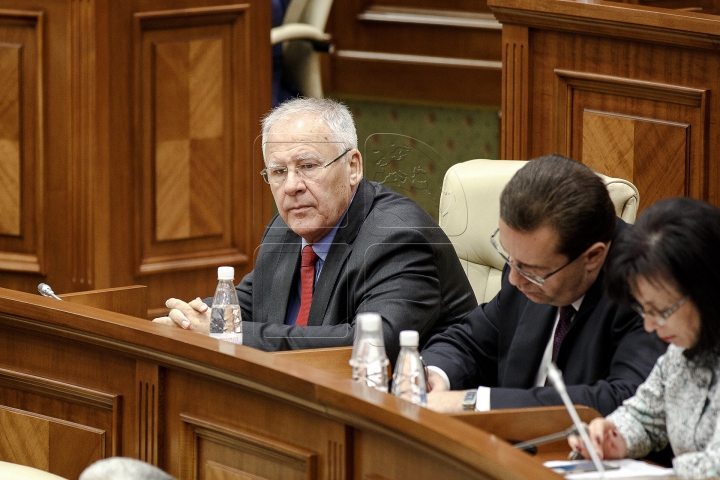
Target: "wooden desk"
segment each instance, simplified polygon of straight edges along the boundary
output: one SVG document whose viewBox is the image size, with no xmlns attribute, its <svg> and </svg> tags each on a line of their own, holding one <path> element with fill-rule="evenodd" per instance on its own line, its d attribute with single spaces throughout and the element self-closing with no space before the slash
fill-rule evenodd
<svg viewBox="0 0 720 480">
<path fill-rule="evenodd" d="M 180 479 L 205 479 L 282 478 L 327 479 L 455 478 L 548 480 L 562 478 L 541 466 L 540 460 L 518 451 L 496 437 L 458 420 L 424 409 L 283 356 L 270 354 L 112 312 L 0 288 L 0 422 L 4 435 L 0 439 L 0 460 L 24 464 L 73 479 L 92 461 L 114 455 L 132 456 L 159 466 Z M 1 439 L 14 439 L 11 446 Z"/>
</svg>

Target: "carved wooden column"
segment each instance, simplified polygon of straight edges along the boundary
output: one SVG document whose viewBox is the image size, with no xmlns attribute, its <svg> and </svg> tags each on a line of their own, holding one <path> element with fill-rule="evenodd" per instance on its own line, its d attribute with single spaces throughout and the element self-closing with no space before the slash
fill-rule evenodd
<svg viewBox="0 0 720 480">
<path fill-rule="evenodd" d="M 500 158 L 516 160 L 528 160 L 530 108 L 529 98 L 530 86 L 530 73 L 528 28 L 511 25 L 503 27 L 502 41 L 503 45 L 502 60 L 503 65 L 502 78 L 502 112 Z"/>
</svg>

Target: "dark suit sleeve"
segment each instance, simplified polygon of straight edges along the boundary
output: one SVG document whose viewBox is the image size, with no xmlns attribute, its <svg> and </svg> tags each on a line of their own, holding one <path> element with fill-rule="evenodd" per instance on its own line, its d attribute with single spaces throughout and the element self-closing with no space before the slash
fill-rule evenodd
<svg viewBox="0 0 720 480">
<path fill-rule="evenodd" d="M 644 331 L 641 318 L 629 310 L 618 308 L 612 323 L 611 342 L 605 342 L 598 338 L 595 346 L 582 341 L 576 346 L 577 350 L 588 352 L 583 356 L 573 355 L 564 366 L 559 366 L 563 370 L 568 393 L 573 403 L 588 406 L 597 410 L 604 416 L 612 412 L 626 399 L 634 395 L 637 388 L 647 378 L 657 359 L 668 347 L 654 335 Z M 512 388 L 491 388 L 491 408 L 512 408 L 563 404 L 553 386 L 526 389 Z M 609 363 L 609 371 L 599 379 L 582 384 L 583 369 L 589 370 Z M 609 358 L 602 358 L 604 352 Z"/>
<path fill-rule="evenodd" d="M 243 321 L 252 322 L 252 299 L 253 277 L 254 271 L 250 271 L 236 287 L 236 291 L 241 309 L 241 312 Z"/>
<path fill-rule="evenodd" d="M 244 344 L 267 351 L 352 345 L 354 334 L 354 317 L 357 312 L 376 312 L 382 316 L 385 339 L 397 339 L 402 329 L 418 330 L 421 336 L 428 331 L 438 318 L 442 303 L 438 273 L 434 256 L 434 249 L 422 233 L 412 229 L 397 229 L 377 238 L 377 242 L 363 243 L 367 246 L 359 251 L 361 243 L 355 242 L 346 267 L 348 271 L 347 281 L 336 286 L 333 295 L 346 295 L 348 316 L 347 323 L 303 327 L 273 323 L 243 322 Z M 391 343 L 386 340 L 386 352 L 391 361 L 395 360 L 399 349 L 396 342 Z"/>
<path fill-rule="evenodd" d="M 444 332 L 433 337 L 422 351 L 422 356 L 427 365 L 437 366 L 447 374 L 453 390 L 476 388 L 481 385 L 497 385 L 499 332 L 497 323 L 502 291 L 493 300 L 477 307 L 459 323 L 451 326 Z"/>
</svg>

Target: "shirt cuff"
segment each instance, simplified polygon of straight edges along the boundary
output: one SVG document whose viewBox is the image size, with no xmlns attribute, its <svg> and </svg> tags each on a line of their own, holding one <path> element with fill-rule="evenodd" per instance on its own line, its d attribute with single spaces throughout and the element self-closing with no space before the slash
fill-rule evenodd
<svg viewBox="0 0 720 480">
<path fill-rule="evenodd" d="M 436 373 L 441 376 L 444 381 L 448 391 L 449 389 L 450 391 L 450 383 L 449 378 L 445 372 L 441 369 L 439 367 L 433 366 L 428 366 L 427 369 Z"/>
<path fill-rule="evenodd" d="M 477 390 L 477 397 L 476 402 L 475 411 L 482 412 L 489 411 L 491 410 L 490 401 L 490 393 L 491 389 L 488 387 L 480 386 Z"/>
</svg>

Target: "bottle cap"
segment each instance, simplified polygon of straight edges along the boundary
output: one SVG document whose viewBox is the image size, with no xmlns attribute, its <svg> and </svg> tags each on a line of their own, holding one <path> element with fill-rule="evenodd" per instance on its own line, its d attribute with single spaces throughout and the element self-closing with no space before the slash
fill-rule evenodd
<svg viewBox="0 0 720 480">
<path fill-rule="evenodd" d="M 234 267 L 228 266 L 220 266 L 222 267 L 218 267 L 218 280 L 234 280 Z"/>
<path fill-rule="evenodd" d="M 418 347 L 419 343 L 419 332 L 412 330 L 405 330 L 400 332 L 400 347 Z"/>
<path fill-rule="evenodd" d="M 374 313 L 365 313 L 357 315 L 357 320 L 359 320 L 360 326 L 360 330 L 364 332 L 372 332 L 379 331 L 381 327 L 381 315 Z"/>
</svg>

